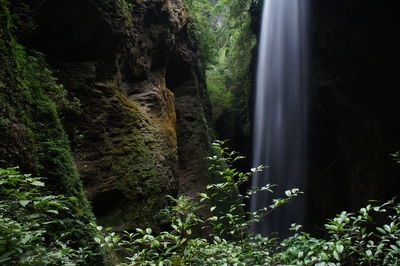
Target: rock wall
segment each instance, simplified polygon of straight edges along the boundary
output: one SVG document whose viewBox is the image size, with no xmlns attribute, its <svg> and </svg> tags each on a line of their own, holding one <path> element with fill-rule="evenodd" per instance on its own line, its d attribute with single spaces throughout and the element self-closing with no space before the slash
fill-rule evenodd
<svg viewBox="0 0 400 266">
<path fill-rule="evenodd" d="M 76 164 L 95 214 L 100 224 L 122 230 L 145 226 L 160 226 L 164 222 L 155 214 L 168 204 L 166 195 L 176 196 L 178 191 L 193 195 L 207 183 L 207 165 L 204 159 L 208 151 L 208 133 L 206 117 L 207 109 L 203 71 L 199 63 L 197 51 L 186 9 L 180 0 L 109 1 L 79 0 L 44 1 L 41 5 L 34 5 L 38 27 L 35 35 L 27 38 L 26 44 L 46 54 L 49 62 L 57 71 L 57 75 L 69 93 L 69 97 L 79 99 L 83 109 L 81 113 L 62 110 L 63 122 L 70 139 Z"/>
<path fill-rule="evenodd" d="M 398 114 L 400 113 L 397 64 L 400 57 L 399 42 L 396 37 L 398 24 L 396 11 L 399 7 L 399 3 L 395 1 L 382 2 L 365 0 L 341 1 L 312 0 L 311 5 L 313 14 L 311 22 L 313 63 L 312 70 L 312 89 L 313 99 L 312 110 L 309 194 L 309 216 L 313 224 L 321 224 L 326 217 L 331 217 L 337 212 L 344 209 L 354 211 L 368 203 L 372 199 L 383 200 L 399 195 L 399 168 L 389 155 L 400 149 Z"/>
</svg>

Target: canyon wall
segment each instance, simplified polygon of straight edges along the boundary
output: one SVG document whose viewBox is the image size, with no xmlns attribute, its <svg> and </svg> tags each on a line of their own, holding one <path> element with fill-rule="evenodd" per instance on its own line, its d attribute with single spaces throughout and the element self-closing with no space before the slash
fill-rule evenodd
<svg viewBox="0 0 400 266">
<path fill-rule="evenodd" d="M 397 14 L 399 3 L 395 1 L 328 1 L 312 0 L 311 5 L 312 15 L 310 24 L 311 36 L 311 53 L 313 57 L 312 76 L 311 137 L 309 194 L 309 217 L 319 217 L 318 223 L 322 222 L 321 218 L 326 218 L 343 209 L 354 211 L 363 206 L 368 204 L 368 200 L 384 200 L 398 195 L 400 169 L 389 155 L 400 149 L 398 114 L 400 113 L 397 65 L 400 58 L 399 41 L 396 35 L 398 31 Z"/>
<path fill-rule="evenodd" d="M 70 148 L 85 191 L 99 224 L 114 227 L 117 231 L 146 226 L 161 227 L 165 221 L 156 214 L 169 203 L 165 196 L 183 193 L 195 196 L 207 183 L 207 164 L 204 159 L 208 152 L 208 136 L 207 117 L 210 112 L 205 90 L 204 71 L 200 62 L 190 19 L 182 1 L 178 0 L 111 1 L 103 0 L 57 0 L 53 1 L 29 1 L 35 26 L 35 31 L 21 37 L 21 42 L 29 48 L 42 52 L 47 62 L 54 70 L 55 75 L 67 91 L 66 97 L 81 107 L 74 109 L 59 105 L 58 109 L 62 124 L 69 138 Z M 21 158 L 16 158 L 12 164 L 18 163 Z M 53 127 L 50 123 L 43 127 Z"/>
</svg>

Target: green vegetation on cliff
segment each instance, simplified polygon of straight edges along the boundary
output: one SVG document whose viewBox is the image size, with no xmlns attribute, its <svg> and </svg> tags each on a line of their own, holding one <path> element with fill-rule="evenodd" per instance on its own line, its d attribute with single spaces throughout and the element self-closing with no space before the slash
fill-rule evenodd
<svg viewBox="0 0 400 266">
<path fill-rule="evenodd" d="M 219 120 L 224 120 L 224 124 L 226 135 L 222 137 L 235 138 L 235 125 L 241 125 L 240 128 L 245 134 L 249 135 L 249 117 L 248 104 L 250 100 L 251 84 L 252 86 L 251 69 L 253 51 L 256 41 L 250 26 L 251 20 L 249 12 L 250 7 L 253 1 L 249 0 L 222 0 L 218 1 L 204 0 L 186 0 L 188 6 L 194 19 L 194 27 L 196 30 L 201 58 L 206 68 L 207 86 L 213 109 L 213 122 L 215 127 Z"/>
<path fill-rule="evenodd" d="M 69 143 L 60 121 L 59 108 L 80 109 L 77 101 L 68 99 L 66 91 L 57 81 L 40 53 L 27 49 L 19 43 L 15 36 L 25 30 L 25 26 L 29 28 L 31 24 L 22 24 L 22 18 L 26 13 L 10 13 L 10 3 L 6 0 L 0 0 L 0 150 L 0 167 L 5 168 L 19 166 L 22 172 L 46 177 L 40 181 L 19 173 L 15 169 L 1 170 L 1 220 L 2 228 L 1 237 L 0 260 L 15 265 L 30 265 L 41 262 L 43 266 L 52 264 L 58 255 L 63 262 L 63 252 L 70 248 L 86 250 L 91 254 L 86 261 L 101 260 L 99 256 L 100 249 L 93 245 L 86 246 L 88 241 L 94 237 L 89 225 L 93 217 L 90 206 L 83 192 L 82 185 L 71 155 Z M 64 201 L 69 207 L 67 212 L 60 216 L 49 217 L 51 213 L 56 214 L 60 209 L 64 209 Z M 77 200 L 73 204 L 67 202 L 67 197 L 73 197 Z M 37 189 L 46 183 L 47 191 Z M 32 254 L 30 258 L 23 258 L 22 253 Z M 40 253 L 49 253 L 47 257 L 39 257 Z M 60 251 L 55 255 L 56 246 Z M 48 193 L 64 196 L 52 196 Z M 53 222 L 59 226 L 52 226 Z"/>
<path fill-rule="evenodd" d="M 4 156 L 0 162 L 0 166 L 10 166 L 21 164 L 22 170 L 47 177 L 47 183 L 56 191 L 82 198 L 82 207 L 86 209 L 89 205 L 85 202 L 80 181 L 71 156 L 68 140 L 62 126 L 58 112 L 58 106 L 68 108 L 78 108 L 78 104 L 67 100 L 66 93 L 62 85 L 58 84 L 51 71 L 44 61 L 44 56 L 32 50 L 28 50 L 18 43 L 13 33 L 16 29 L 12 19 L 17 15 L 11 16 L 8 7 L 7 1 L 3 0 L 1 2 L 0 55 L 0 63 L 2 67 L 0 71 L 0 83 L 1 87 L 0 96 L 1 107 L 0 130 L 1 134 L 0 151 Z"/>
</svg>

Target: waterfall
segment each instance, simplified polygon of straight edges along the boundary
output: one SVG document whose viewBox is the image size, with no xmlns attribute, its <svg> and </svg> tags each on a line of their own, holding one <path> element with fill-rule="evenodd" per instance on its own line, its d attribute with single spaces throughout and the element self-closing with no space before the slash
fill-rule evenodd
<svg viewBox="0 0 400 266">
<path fill-rule="evenodd" d="M 274 193 L 256 193 L 251 200 L 251 209 L 254 211 L 272 203 L 272 199 L 284 196 L 284 191 L 293 188 L 305 189 L 307 133 L 307 63 L 306 4 L 307 0 L 264 0 L 259 47 L 255 99 L 253 145 L 253 166 L 263 165 L 268 166 L 262 173 L 254 175 L 252 186 L 261 186 L 268 183 L 279 185 L 274 188 Z M 280 207 L 269 215 L 261 222 L 252 226 L 251 231 L 265 235 L 275 232 L 285 236 L 291 223 L 302 223 L 304 215 L 304 202 L 302 194 L 289 204 Z"/>
</svg>

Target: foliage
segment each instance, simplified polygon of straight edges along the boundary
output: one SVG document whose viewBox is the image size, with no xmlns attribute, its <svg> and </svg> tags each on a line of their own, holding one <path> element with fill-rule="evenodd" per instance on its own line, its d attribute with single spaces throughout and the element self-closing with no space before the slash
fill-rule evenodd
<svg viewBox="0 0 400 266">
<path fill-rule="evenodd" d="M 206 63 L 206 76 L 207 88 L 212 106 L 212 122 L 214 126 L 222 129 L 218 133 L 225 134 L 220 137 L 232 139 L 235 144 L 237 139 L 250 134 L 250 127 L 248 106 L 252 84 L 251 69 L 253 51 L 256 41 L 250 26 L 251 19 L 249 11 L 252 0 L 186 0 L 187 5 L 194 20 L 193 23 L 196 30 L 200 54 L 202 61 Z M 224 120 L 223 124 L 220 119 Z"/>
<path fill-rule="evenodd" d="M 186 6 L 190 11 L 190 15 L 193 21 L 193 25 L 195 36 L 197 43 L 196 43 L 199 49 L 200 61 L 203 65 L 203 67 L 207 68 L 211 65 L 216 63 L 216 56 L 217 52 L 215 43 L 217 38 L 212 30 L 212 6 L 209 0 L 185 0 Z"/>
<path fill-rule="evenodd" d="M 237 153 L 223 146 L 226 141 L 215 141 L 212 146 L 216 151 L 216 155 L 207 158 L 210 162 L 210 169 L 222 178 L 222 182 L 209 185 L 207 187 L 208 194 L 200 194 L 200 201 L 209 200 L 217 206 L 211 208 L 211 212 L 218 214 L 209 219 L 214 231 L 219 236 L 231 239 L 246 239 L 251 224 L 259 222 L 267 215 L 275 209 L 291 200 L 294 196 L 295 197 L 302 193 L 297 189 L 293 189 L 286 191 L 286 198 L 282 198 L 274 199 L 270 205 L 256 211 L 244 213 L 242 210 L 244 200 L 261 191 L 267 191 L 272 192 L 272 185 L 268 184 L 264 186 L 258 187 L 254 186 L 248 189 L 242 195 L 238 188 L 250 180 L 251 176 L 255 173 L 262 171 L 264 166 L 253 167 L 250 172 L 240 172 L 233 168 L 233 164 L 238 160 L 245 158 L 242 156 L 237 156 Z M 217 207 L 223 204 L 228 204 L 229 209 L 219 212 Z"/>
<path fill-rule="evenodd" d="M 254 168 L 249 172 L 245 173 L 239 172 L 231 167 L 234 162 L 243 158 L 223 147 L 224 142 L 216 140 L 213 144 L 217 154 L 208 158 L 211 167 L 221 178 L 221 182 L 207 186 L 207 193 L 200 193 L 196 200 L 184 195 L 176 199 L 171 197 L 176 205 L 165 209 L 163 213 L 171 222 L 171 230 L 158 233 L 149 228 L 145 229 L 138 229 L 133 233 L 126 232 L 125 241 L 115 235 L 108 235 L 108 240 L 96 239 L 103 245 L 115 246 L 117 242 L 119 247 L 128 254 L 126 259 L 134 264 L 147 265 L 195 265 L 199 263 L 206 265 L 211 265 L 219 261 L 225 261 L 232 264 L 245 262 L 251 264 L 261 263 L 269 252 L 274 240 L 248 234 L 250 224 L 260 221 L 266 215 L 281 205 L 287 202 L 300 193 L 296 188 L 287 192 L 287 197 L 275 200 L 268 206 L 254 212 L 244 213 L 242 200 L 257 192 L 267 190 L 271 191 L 271 185 L 249 188 L 243 196 L 239 191 L 239 186 L 248 181 L 253 173 L 261 171 L 263 167 Z M 227 211 L 222 211 L 217 207 L 212 205 L 221 202 L 228 205 Z M 210 214 L 206 219 L 198 214 L 207 210 Z M 207 234 L 203 237 L 199 237 L 202 231 Z M 251 219 L 246 219 L 246 215 L 251 215 Z"/>
<path fill-rule="evenodd" d="M 301 231 L 301 226 L 293 224 L 291 228 L 294 234 L 286 239 L 280 240 L 276 238 L 248 233 L 249 225 L 259 221 L 275 209 L 301 193 L 296 189 L 286 191 L 286 198 L 276 199 L 268 206 L 257 211 L 245 214 L 242 209 L 242 200 L 259 191 L 271 191 L 272 186 L 254 187 L 241 194 L 237 188 L 249 180 L 254 172 L 261 171 L 263 167 L 253 168 L 250 172 L 244 173 L 232 169 L 232 163 L 243 158 L 223 147 L 224 142 L 216 141 L 213 145 L 215 149 L 215 155 L 209 157 L 211 170 L 222 177 L 221 182 L 207 186 L 207 193 L 200 193 L 198 200 L 183 195 L 176 199 L 169 197 L 176 203 L 162 212 L 172 221 L 170 231 L 154 232 L 151 228 L 139 229 L 132 233 L 126 232 L 125 236 L 119 236 L 114 233 L 109 234 L 104 238 L 97 238 L 97 242 L 104 246 L 119 249 L 125 256 L 126 262 L 119 265 L 269 265 L 400 265 L 400 204 L 395 204 L 393 200 L 382 204 L 369 205 L 354 214 L 343 212 L 325 225 L 326 238 L 320 239 Z M 209 203 L 216 203 L 220 201 L 227 203 L 229 208 L 222 211 Z M 199 214 L 204 209 L 208 210 L 210 215 L 206 219 Z"/>
<path fill-rule="evenodd" d="M 400 151 L 398 151 L 392 154 L 390 154 L 394 161 L 397 161 L 395 162 L 400 163 Z"/>
<path fill-rule="evenodd" d="M 206 82 L 212 107 L 213 118 L 216 119 L 222 116 L 227 110 L 232 108 L 233 102 L 233 95 L 231 89 L 226 87 L 226 83 L 227 71 L 224 64 L 220 63 L 221 64 L 214 65 L 209 68 L 206 73 L 207 74 L 207 78 Z M 226 54 L 221 52 L 218 57 L 218 62 L 226 62 Z"/>
<path fill-rule="evenodd" d="M 14 20 L 17 16 L 12 14 L 9 9 L 10 4 L 5 0 L 0 0 L 1 20 L 0 37 L 0 63 L 2 67 L 0 71 L 0 82 L 2 86 L 0 93 L 0 103 L 2 104 L 0 130 L 0 150 L 4 155 L 4 162 L 2 162 L 5 166 L 20 165 L 24 171 L 48 177 L 48 185 L 57 192 L 79 197 L 82 203 L 83 211 L 87 212 L 89 204 L 83 199 L 81 182 L 75 168 L 69 147 L 69 143 L 62 126 L 59 114 L 59 109 L 80 112 L 80 105 L 77 99 L 68 97 L 68 93 L 57 81 L 47 64 L 43 55 L 33 50 L 28 50 L 16 41 L 14 34 L 16 28 Z M 13 145 L 18 147 L 15 152 Z M 7 126 L 13 123 L 13 127 Z"/>
<path fill-rule="evenodd" d="M 120 8 L 122 13 L 124 17 L 129 19 L 131 16 L 131 12 L 133 8 L 135 5 L 132 1 L 120 0 L 116 0 L 116 5 Z"/>
<path fill-rule="evenodd" d="M 268 262 L 275 264 L 327 265 L 398 265 L 400 261 L 400 204 L 394 204 L 394 201 L 390 201 L 381 205 L 368 205 L 355 214 L 343 212 L 335 218 L 330 220 L 325 226 L 329 237 L 325 240 L 311 237 L 309 234 L 297 232 L 300 226 L 293 225 L 292 230 L 296 231 L 295 235 L 281 242 L 278 251 L 271 258 Z"/>
<path fill-rule="evenodd" d="M 0 167 L 5 168 L 19 164 L 23 173 L 31 173 L 35 176 L 47 176 L 41 181 L 19 173 L 14 169 L 1 170 L 2 185 L 0 190 L 1 212 L 1 232 L 2 244 L 0 257 L 8 263 L 12 261 L 17 265 L 57 265 L 64 261 L 74 261 L 78 263 L 85 261 L 84 265 L 100 264 L 100 249 L 92 240 L 94 233 L 87 225 L 93 217 L 90 206 L 83 192 L 81 181 L 74 164 L 67 137 L 64 131 L 59 114 L 59 109 L 80 111 L 79 103 L 76 99 L 70 98 L 66 90 L 57 81 L 42 54 L 26 48 L 18 42 L 16 35 L 23 35 L 32 28 L 31 22 L 25 25 L 22 13 L 17 13 L 21 8 L 25 10 L 26 6 L 19 6 L 6 0 L 0 0 L 0 106 L 0 154 Z M 69 197 L 79 199 L 72 202 Z M 46 190 L 41 186 L 46 182 Z M 66 196 L 53 196 L 61 194 Z"/>
<path fill-rule="evenodd" d="M 89 220 L 78 218 L 73 210 L 76 206 L 78 199 L 74 197 L 67 197 L 60 195 L 53 195 L 44 189 L 45 180 L 41 178 L 35 178 L 27 174 L 20 174 L 17 168 L 0 169 L 0 264 L 15 265 L 88 265 L 101 261 L 99 249 L 92 239 L 97 232 L 90 228 Z"/>
</svg>

